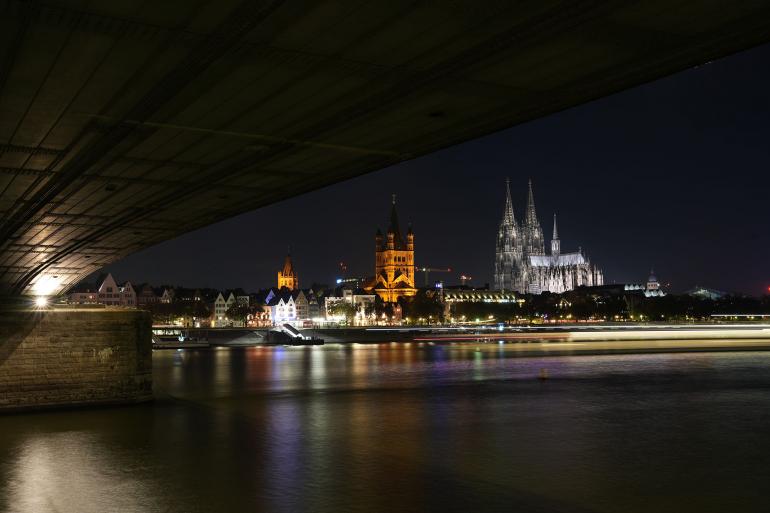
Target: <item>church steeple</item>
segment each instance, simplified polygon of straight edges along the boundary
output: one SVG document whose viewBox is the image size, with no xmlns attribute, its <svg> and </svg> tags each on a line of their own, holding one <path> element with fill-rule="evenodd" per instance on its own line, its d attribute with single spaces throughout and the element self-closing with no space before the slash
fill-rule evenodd
<svg viewBox="0 0 770 513">
<path fill-rule="evenodd" d="M 410 223 L 407 230 L 405 240 L 402 234 L 396 209 L 396 195 L 393 194 L 389 221 L 385 236 L 378 230 L 375 237 L 376 246 L 375 257 L 375 277 L 373 281 L 367 284 L 364 288 L 379 295 L 382 300 L 389 303 L 396 302 L 401 296 L 414 296 L 416 292 L 414 280 L 414 232 Z"/>
<path fill-rule="evenodd" d="M 543 231 L 538 220 L 535 207 L 532 180 L 529 178 L 528 187 L 528 196 L 525 220 L 525 226 L 526 246 L 529 254 L 534 255 L 542 255 L 545 253 Z"/>
<path fill-rule="evenodd" d="M 553 233 L 551 243 L 551 255 L 554 257 L 558 257 L 560 253 L 560 241 L 559 239 L 556 218 L 556 214 L 554 213 L 553 229 Z"/>
<path fill-rule="evenodd" d="M 278 272 L 278 289 L 285 287 L 291 290 L 299 289 L 297 272 L 293 269 L 293 265 L 289 248 L 287 252 L 282 270 Z"/>
<path fill-rule="evenodd" d="M 554 212 L 553 221 L 553 232 L 552 238 L 553 240 L 557 240 L 559 239 L 557 226 L 556 215 Z"/>
<path fill-rule="evenodd" d="M 405 244 L 401 234 L 396 208 L 396 195 L 392 194 L 392 206 L 391 210 L 389 227 L 387 231 L 388 238 L 389 240 L 392 233 L 394 249 L 399 250 L 404 249 Z"/>
<path fill-rule="evenodd" d="M 515 219 L 513 209 L 511 196 L 510 191 L 510 181 L 507 177 L 505 181 L 506 187 L 506 196 L 503 219 L 504 223 L 513 224 L 515 223 Z"/>
<path fill-rule="evenodd" d="M 526 211 L 526 217 L 525 219 L 527 224 L 532 226 L 539 223 L 537 218 L 534 200 L 532 182 L 531 177 L 528 182 L 528 197 Z"/>
</svg>

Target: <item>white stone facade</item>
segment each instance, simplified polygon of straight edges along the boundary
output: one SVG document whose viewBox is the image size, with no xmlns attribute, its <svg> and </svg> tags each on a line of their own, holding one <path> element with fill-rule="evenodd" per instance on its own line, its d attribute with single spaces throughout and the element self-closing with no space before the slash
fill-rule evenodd
<svg viewBox="0 0 770 513">
<path fill-rule="evenodd" d="M 506 181 L 506 201 L 503 217 L 499 226 L 496 248 L 495 273 L 495 288 L 502 291 L 512 291 L 538 294 L 546 291 L 559 293 L 574 289 L 580 286 L 603 285 L 603 273 L 597 266 L 593 265 L 581 250 L 571 253 L 562 253 L 557 229 L 555 215 L 550 254 L 546 254 L 542 228 L 536 214 L 531 181 L 530 180 L 525 220 L 521 223 L 517 222 L 514 215 L 509 185 Z"/>
<path fill-rule="evenodd" d="M 118 286 L 111 274 L 109 274 L 99 288 L 98 293 L 98 303 L 110 306 L 136 307 L 136 293 L 129 281 L 120 286 Z"/>
</svg>

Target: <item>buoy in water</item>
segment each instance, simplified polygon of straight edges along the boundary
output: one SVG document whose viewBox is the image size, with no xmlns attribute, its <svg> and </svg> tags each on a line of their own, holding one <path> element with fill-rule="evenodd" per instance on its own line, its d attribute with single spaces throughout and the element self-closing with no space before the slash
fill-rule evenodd
<svg viewBox="0 0 770 513">
<path fill-rule="evenodd" d="M 548 370 L 544 368 L 541 368 L 540 371 L 538 378 L 540 380 L 545 380 L 549 378 Z"/>
</svg>

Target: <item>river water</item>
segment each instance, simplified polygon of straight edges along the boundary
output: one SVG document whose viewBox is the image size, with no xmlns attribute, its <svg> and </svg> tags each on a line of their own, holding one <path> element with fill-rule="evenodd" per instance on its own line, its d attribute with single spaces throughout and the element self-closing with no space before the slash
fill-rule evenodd
<svg viewBox="0 0 770 513">
<path fill-rule="evenodd" d="M 5 416 L 0 418 L 0 512 L 231 512 L 526 511 L 549 512 L 756 512 L 770 510 L 770 352 L 760 352 L 524 357 L 502 345 L 427 345 L 423 344 L 333 345 L 310 348 L 240 348 L 154 352 L 155 402 L 137 406 Z M 545 368 L 549 379 L 537 379 Z"/>
</svg>

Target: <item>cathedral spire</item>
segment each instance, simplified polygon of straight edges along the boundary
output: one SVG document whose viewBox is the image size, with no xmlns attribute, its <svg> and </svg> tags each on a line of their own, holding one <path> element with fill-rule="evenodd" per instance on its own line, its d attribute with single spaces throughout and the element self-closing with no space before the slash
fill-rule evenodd
<svg viewBox="0 0 770 513">
<path fill-rule="evenodd" d="M 556 213 L 554 213 L 553 220 L 553 234 L 552 239 L 554 240 L 558 240 L 559 238 L 558 234 L 556 217 Z"/>
<path fill-rule="evenodd" d="M 532 184 L 532 180 L 529 178 L 528 189 L 528 196 L 526 214 L 524 221 L 526 246 L 526 250 L 529 255 L 545 255 L 543 231 L 536 214 Z"/>
<path fill-rule="evenodd" d="M 510 181 L 507 177 L 505 181 L 506 185 L 506 198 L 504 211 L 504 215 L 503 219 L 505 223 L 510 224 L 514 224 L 515 220 L 513 209 L 511 196 L 510 191 Z"/>
<path fill-rule="evenodd" d="M 394 193 L 392 196 L 392 204 L 388 234 L 393 234 L 395 249 L 400 250 L 403 248 L 404 244 L 400 229 L 396 208 L 395 201 L 396 196 Z"/>
<path fill-rule="evenodd" d="M 528 196 L 526 212 L 526 220 L 527 224 L 532 225 L 538 224 L 538 222 L 535 207 L 533 191 L 532 182 L 531 177 L 528 182 Z"/>
<path fill-rule="evenodd" d="M 554 213 L 553 234 L 551 242 L 551 253 L 552 257 L 558 259 L 560 252 L 560 242 L 558 234 L 556 219 L 556 214 Z"/>
</svg>

